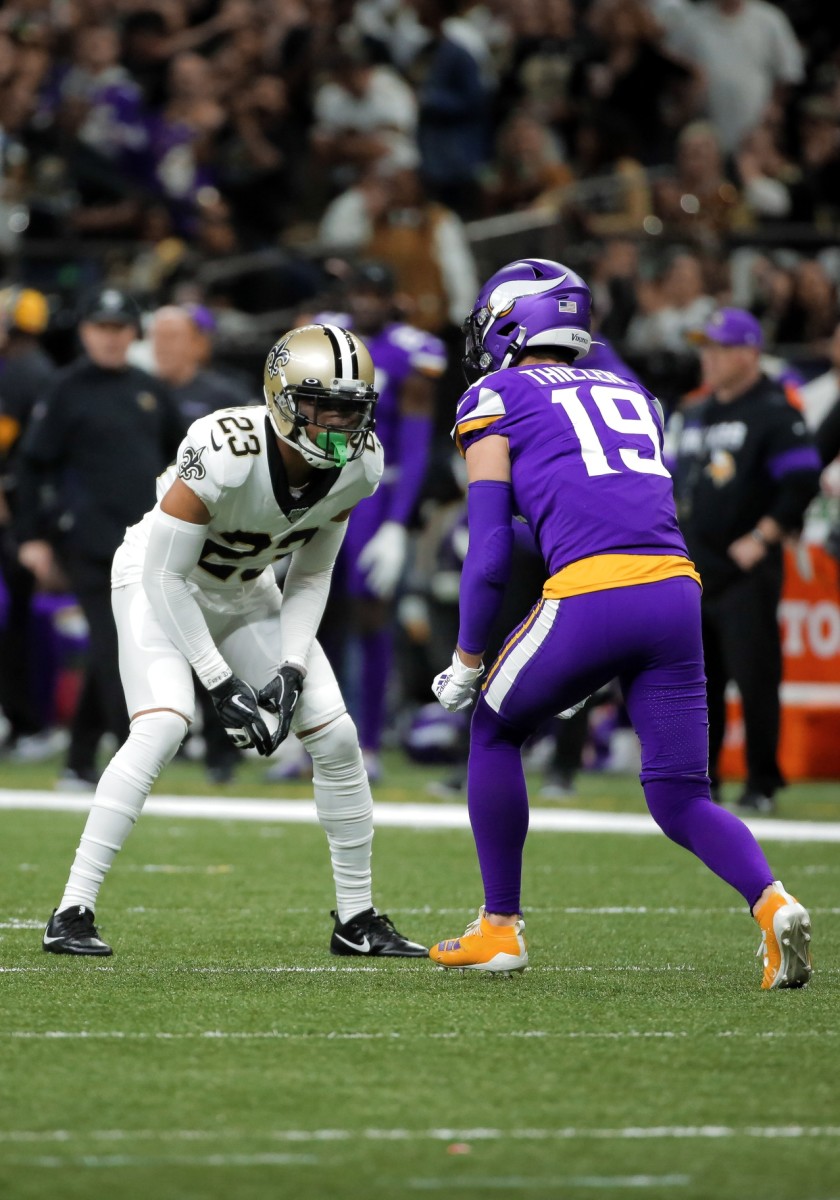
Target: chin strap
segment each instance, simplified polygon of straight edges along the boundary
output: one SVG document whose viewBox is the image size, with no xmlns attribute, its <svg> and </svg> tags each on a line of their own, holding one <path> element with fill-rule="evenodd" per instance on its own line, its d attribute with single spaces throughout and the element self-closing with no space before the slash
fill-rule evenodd
<svg viewBox="0 0 840 1200">
<path fill-rule="evenodd" d="M 510 343 L 509 348 L 501 364 L 501 368 L 504 369 L 514 364 L 517 357 L 524 344 L 527 335 L 527 331 L 525 327 L 520 325 L 517 331 L 516 338 Z"/>
</svg>

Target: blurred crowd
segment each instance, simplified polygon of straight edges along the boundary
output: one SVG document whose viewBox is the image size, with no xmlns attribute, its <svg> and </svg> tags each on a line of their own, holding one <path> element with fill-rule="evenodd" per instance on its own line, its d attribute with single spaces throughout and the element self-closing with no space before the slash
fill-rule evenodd
<svg viewBox="0 0 840 1200">
<path fill-rule="evenodd" d="M 355 265 L 375 260 L 390 272 L 385 319 L 441 339 L 426 478 L 405 520 L 415 535 L 399 594 L 389 598 L 400 617 L 396 704 L 419 702 L 451 627 L 463 548 L 462 480 L 446 436 L 460 385 L 458 327 L 473 302 L 480 278 L 519 253 L 559 258 L 582 271 L 593 289 L 597 327 L 671 410 L 698 386 L 697 358 L 684 339 L 722 303 L 747 308 L 759 317 L 769 348 L 765 370 L 799 388 L 814 427 L 837 398 L 840 373 L 840 7 L 818 0 L 431 0 L 8 0 L 0 10 L 0 277 L 11 289 L 0 325 L 0 453 L 8 465 L 49 364 L 62 366 L 77 355 L 78 299 L 92 288 L 110 284 L 132 294 L 147 315 L 130 360 L 166 381 L 187 424 L 201 407 L 258 400 L 260 361 L 279 330 L 323 311 L 353 313 Z M 37 345 L 38 367 L 14 412 L 3 393 L 8 364 Z"/>
<path fill-rule="evenodd" d="M 650 252 L 637 263 L 621 249 L 599 265 L 607 283 L 632 285 L 614 325 L 634 343 L 654 337 L 667 346 L 672 325 L 649 317 L 731 287 L 766 313 L 779 340 L 808 344 L 825 336 L 840 270 L 828 247 L 840 221 L 840 20 L 836 7 L 809 0 L 522 0 L 357 0 L 64 0 L 13 0 L 0 10 L 0 117 L 3 171 L 0 246 L 49 287 L 100 281 L 90 276 L 122 269 L 124 283 L 158 303 L 177 287 L 194 286 L 199 264 L 203 289 L 217 306 L 252 314 L 288 309 L 323 285 L 323 255 L 331 249 L 385 259 L 395 265 L 414 323 L 436 332 L 463 316 L 472 288 L 470 225 L 510 213 L 560 225 L 566 246 L 629 235 Z M 663 244 L 687 244 L 701 260 L 692 270 L 673 266 Z M 719 248 L 733 236 L 747 244 L 730 281 Z M 792 228 L 811 237 L 787 254 L 778 231 Z M 765 234 L 774 250 L 768 257 L 755 251 Z M 65 259 L 43 249 L 50 242 L 65 246 Z"/>
</svg>

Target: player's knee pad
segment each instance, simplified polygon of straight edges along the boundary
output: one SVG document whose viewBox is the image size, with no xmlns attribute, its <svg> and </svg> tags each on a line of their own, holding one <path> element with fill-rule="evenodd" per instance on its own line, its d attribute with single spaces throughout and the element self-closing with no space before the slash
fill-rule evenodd
<svg viewBox="0 0 840 1200">
<path fill-rule="evenodd" d="M 313 762 L 315 782 L 352 784 L 356 778 L 364 776 L 364 766 L 356 726 L 346 711 L 330 722 L 323 728 L 301 739 Z"/>
<path fill-rule="evenodd" d="M 106 773 L 122 782 L 147 794 L 161 770 L 175 755 L 188 729 L 186 718 L 171 710 L 158 710 L 140 714 L 131 723 L 129 737 L 110 762 Z"/>
</svg>

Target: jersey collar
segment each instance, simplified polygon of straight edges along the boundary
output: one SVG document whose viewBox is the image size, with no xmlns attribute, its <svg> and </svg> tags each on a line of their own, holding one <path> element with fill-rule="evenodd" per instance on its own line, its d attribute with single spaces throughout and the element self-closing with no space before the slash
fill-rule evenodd
<svg viewBox="0 0 840 1200">
<path fill-rule="evenodd" d="M 296 519 L 306 510 L 311 508 L 328 494 L 340 474 L 341 468 L 314 470 L 307 486 L 299 497 L 292 496 L 289 487 L 287 473 L 270 420 L 266 415 L 265 422 L 267 457 L 273 492 L 278 505 L 285 516 L 290 519 L 294 510 Z"/>
</svg>

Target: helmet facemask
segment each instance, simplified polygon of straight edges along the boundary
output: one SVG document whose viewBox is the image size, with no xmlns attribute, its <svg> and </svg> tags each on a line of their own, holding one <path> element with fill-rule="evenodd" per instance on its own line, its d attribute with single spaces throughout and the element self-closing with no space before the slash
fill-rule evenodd
<svg viewBox="0 0 840 1200">
<path fill-rule="evenodd" d="M 314 325 L 291 331 L 275 344 L 267 358 L 264 375 L 264 392 L 270 420 L 277 437 L 294 448 L 312 466 L 322 469 L 340 468 L 360 455 L 375 424 L 374 411 L 377 394 L 373 386 L 373 365 L 367 350 L 358 338 L 337 326 Z M 307 431 L 312 425 L 319 430 L 313 439 Z"/>
</svg>

